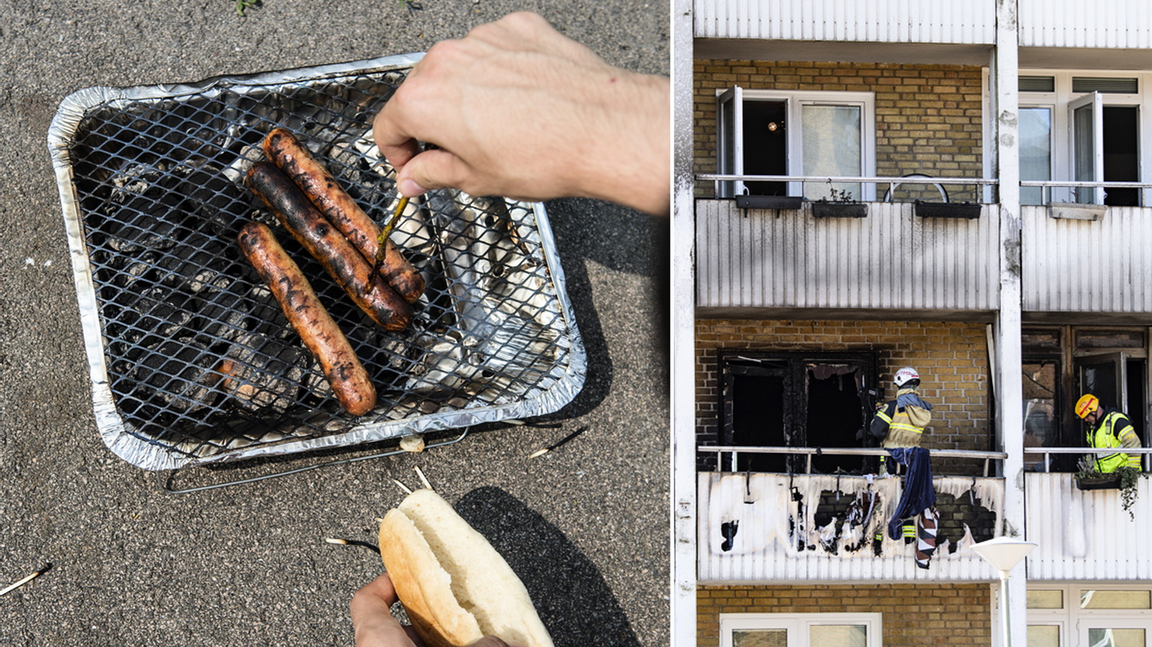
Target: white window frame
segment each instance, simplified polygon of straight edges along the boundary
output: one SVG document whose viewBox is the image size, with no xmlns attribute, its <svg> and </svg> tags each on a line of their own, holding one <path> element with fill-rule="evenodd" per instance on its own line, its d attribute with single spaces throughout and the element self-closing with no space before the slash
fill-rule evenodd
<svg viewBox="0 0 1152 647">
<path fill-rule="evenodd" d="M 732 630 L 763 630 L 784 629 L 788 631 L 788 647 L 827 647 L 808 645 L 808 630 L 810 626 L 826 625 L 865 625 L 868 647 L 882 647 L 882 613 L 752 613 L 730 614 L 721 613 L 720 618 L 720 647 L 732 647 Z"/>
<path fill-rule="evenodd" d="M 1051 177 L 1055 180 L 1073 180 L 1073 166 L 1074 144 L 1072 140 L 1068 105 L 1093 93 L 1074 93 L 1072 89 L 1073 77 L 1116 78 L 1137 78 L 1139 88 L 1136 94 L 1119 94 L 1105 93 L 1101 95 L 1103 107 L 1116 106 L 1135 106 L 1139 109 L 1138 122 L 1140 131 L 1139 154 L 1140 181 L 1152 181 L 1152 74 L 1129 71 L 1022 69 L 1018 71 L 1020 77 L 1035 76 L 1052 77 L 1054 81 L 1054 92 L 1018 92 L 1019 108 L 1047 108 L 1051 110 L 1051 134 L 1050 149 L 1052 153 Z M 1049 202 L 1074 202 L 1074 197 L 1070 189 L 1058 187 L 1047 192 Z M 1152 205 L 1152 189 L 1143 191 L 1142 204 Z M 991 123 L 986 122 L 989 130 L 985 135 L 985 142 L 991 142 Z M 996 151 L 986 148 L 986 160 Z"/>
<path fill-rule="evenodd" d="M 1146 628 L 1146 643 L 1152 646 L 1152 609 L 1080 609 L 1080 591 L 1092 590 L 1152 591 L 1152 585 L 1138 586 L 1135 582 L 1127 584 L 1083 582 L 1070 583 L 1054 583 L 1028 582 L 1030 590 L 1061 591 L 1063 595 L 1063 609 L 1027 609 L 1027 625 L 1056 625 L 1060 627 L 1060 646 L 1067 647 L 1086 644 L 1087 631 L 1093 623 L 1106 623 L 1109 627 L 1126 628 Z M 998 613 L 994 635 L 1000 636 Z"/>
<path fill-rule="evenodd" d="M 743 102 L 754 101 L 784 101 L 786 105 L 785 124 L 801 124 L 803 105 L 853 106 L 861 108 L 861 163 L 860 176 L 871 177 L 875 175 L 876 159 L 875 96 L 873 92 L 807 91 L 790 91 L 751 89 L 734 86 L 716 90 L 717 104 L 717 171 L 738 175 L 743 174 L 742 144 L 743 136 Z M 802 128 L 787 128 L 787 173 L 791 176 L 803 176 L 803 137 Z M 726 154 L 725 141 L 728 128 L 735 128 L 733 135 L 735 143 L 734 169 L 725 170 L 723 164 Z M 735 126 L 725 124 L 720 104 L 727 97 L 739 102 L 735 107 L 734 114 Z M 876 184 L 864 182 L 861 187 L 861 200 L 874 202 L 876 194 Z M 802 183 L 791 181 L 788 185 L 788 194 L 792 196 L 803 196 Z M 734 193 L 741 194 L 744 190 L 744 182 L 735 182 Z"/>
</svg>

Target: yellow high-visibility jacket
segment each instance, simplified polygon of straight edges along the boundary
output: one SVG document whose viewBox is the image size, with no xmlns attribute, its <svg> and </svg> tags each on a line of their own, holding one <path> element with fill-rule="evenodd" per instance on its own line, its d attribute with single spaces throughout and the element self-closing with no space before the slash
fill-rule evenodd
<svg viewBox="0 0 1152 647">
<path fill-rule="evenodd" d="M 871 435 L 882 440 L 883 448 L 910 447 L 920 447 L 923 434 L 931 419 L 931 405 L 921 400 L 915 389 L 908 388 L 897 391 L 897 399 L 887 403 L 877 411 L 870 428 Z"/>
<path fill-rule="evenodd" d="M 1114 409 L 1102 409 L 1102 415 L 1094 426 L 1087 431 L 1087 444 L 1094 449 L 1131 448 L 1141 448 L 1141 443 L 1135 432 L 1130 420 L 1124 413 Z M 1089 456 L 1089 460 L 1095 463 L 1097 471 L 1110 474 L 1123 465 L 1141 470 L 1141 455 L 1117 452 L 1110 454 L 1100 454 Z"/>
</svg>

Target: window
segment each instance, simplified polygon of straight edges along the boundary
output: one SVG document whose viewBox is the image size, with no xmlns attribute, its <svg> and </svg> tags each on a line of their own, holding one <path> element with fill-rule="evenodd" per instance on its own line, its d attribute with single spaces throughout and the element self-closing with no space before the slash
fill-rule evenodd
<svg viewBox="0 0 1152 647">
<path fill-rule="evenodd" d="M 1092 182 L 1137 182 L 1152 175 L 1139 154 L 1140 150 L 1147 150 L 1147 143 L 1141 141 L 1149 129 L 1142 122 L 1143 89 L 1152 77 L 1124 75 L 1096 77 L 1060 73 L 1053 75 L 1022 75 L 1019 80 L 1020 100 L 1020 173 L 1022 181 L 1055 179 Z M 1022 204 L 1042 204 L 1047 194 L 1049 202 L 1073 202 L 1135 207 L 1143 203 L 1140 189 L 1130 188 L 1054 187 L 1046 194 L 1038 187 L 1024 187 L 1021 193 Z"/>
<path fill-rule="evenodd" d="M 1083 393 L 1092 393 L 1099 398 L 1102 406 L 1118 408 L 1129 415 L 1137 435 L 1146 443 L 1148 366 L 1145 333 L 1143 329 L 1062 327 L 1058 328 L 1032 328 L 1023 330 L 1022 384 L 1025 424 L 1024 447 L 1084 447 L 1086 426 L 1070 412 L 1073 405 Z M 1076 472 L 1080 454 L 1053 454 L 1047 462 L 1041 454 L 1027 453 L 1024 458 L 1025 470 Z M 1071 339 L 1071 349 L 1065 349 L 1062 342 Z"/>
<path fill-rule="evenodd" d="M 1028 623 L 1028 647 L 1059 647 L 1063 645 L 1090 645 L 1094 647 L 1149 647 L 1152 636 L 1152 618 L 1149 613 L 1152 603 L 1152 589 L 1127 587 L 1120 585 L 1091 585 L 1078 584 L 1030 587 L 1027 593 Z"/>
<path fill-rule="evenodd" d="M 823 647 L 827 645 L 836 645 L 840 647 L 877 647 L 881 646 L 882 626 L 880 613 L 808 613 L 792 614 L 757 613 L 753 614 L 720 614 L 720 647 Z"/>
<path fill-rule="evenodd" d="M 875 160 L 874 96 L 870 92 L 789 92 L 743 89 L 737 85 L 718 95 L 719 132 L 718 165 L 720 174 L 831 177 L 870 176 L 874 174 Z M 855 199 L 875 199 L 875 186 L 852 183 L 755 181 L 721 183 L 720 197 L 732 197 L 738 194 L 803 196 L 812 200 L 845 195 Z"/>
<path fill-rule="evenodd" d="M 875 359 L 871 353 L 774 353 L 759 351 L 731 351 L 720 355 L 720 373 L 722 381 L 720 445 L 794 447 L 852 447 L 860 445 L 855 432 L 870 423 L 877 397 Z M 801 472 L 805 470 L 803 457 L 787 457 L 783 455 L 743 453 L 734 466 L 719 466 L 738 471 L 777 472 Z M 861 457 L 827 455 L 812 458 L 813 472 L 828 473 L 861 469 Z"/>
</svg>

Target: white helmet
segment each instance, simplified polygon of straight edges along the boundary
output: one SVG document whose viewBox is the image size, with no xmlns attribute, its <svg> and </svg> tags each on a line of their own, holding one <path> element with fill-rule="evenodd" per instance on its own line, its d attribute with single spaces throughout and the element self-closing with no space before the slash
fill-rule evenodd
<svg viewBox="0 0 1152 647">
<path fill-rule="evenodd" d="M 920 378 L 916 370 L 910 367 L 905 367 L 900 369 L 895 373 L 894 382 L 897 387 L 902 387 L 910 382 L 915 381 L 918 383 Z"/>
</svg>

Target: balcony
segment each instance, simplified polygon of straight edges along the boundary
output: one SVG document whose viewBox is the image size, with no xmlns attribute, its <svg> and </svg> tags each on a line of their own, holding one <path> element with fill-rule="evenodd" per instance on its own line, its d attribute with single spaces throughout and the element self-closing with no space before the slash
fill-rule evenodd
<svg viewBox="0 0 1152 647">
<path fill-rule="evenodd" d="M 1025 474 L 1026 537 L 1039 545 L 1028 558 L 1028 580 L 1060 581 L 1085 579 L 1110 581 L 1145 580 L 1152 578 L 1152 558 L 1147 550 L 1149 533 L 1152 533 L 1152 480 L 1143 477 L 1137 480 L 1136 497 L 1130 510 L 1125 510 L 1119 489 L 1082 490 L 1077 486 L 1074 474 L 1031 472 Z M 1038 459 L 1046 465 L 1051 454 L 1082 454 L 1087 450 L 1068 448 L 1029 448 L 1024 450 L 1031 460 Z M 1147 467 L 1152 449 L 1145 448 L 1131 453 L 1142 453 Z"/>
<path fill-rule="evenodd" d="M 697 306 L 700 316 L 708 318 L 774 316 L 792 317 L 844 315 L 952 319 L 988 319 L 999 306 L 1000 209 L 996 204 L 981 204 L 976 217 L 941 217 L 923 212 L 924 203 L 861 202 L 863 217 L 829 217 L 818 214 L 817 203 L 796 198 L 794 208 L 743 208 L 735 199 L 701 198 L 696 201 Z M 1099 323 L 1098 313 L 1110 312 L 1109 324 L 1148 324 L 1152 310 L 1152 254 L 1142 252 L 1152 248 L 1152 207 L 1120 207 L 1058 203 L 1021 208 L 1022 246 L 1022 310 L 1027 321 L 1039 323 Z M 832 178 L 852 181 L 954 185 L 995 181 L 957 178 Z M 701 182 L 768 177 L 701 174 L 696 177 Z M 1138 188 L 1146 194 L 1152 183 L 1082 183 L 1078 184 Z M 827 182 L 829 178 L 772 177 L 786 182 Z M 1068 182 L 1023 182 L 1024 186 L 1064 187 Z M 907 259 L 909 266 L 896 268 L 897 258 Z"/>
<path fill-rule="evenodd" d="M 821 309 L 824 316 L 851 309 L 857 317 L 867 311 L 958 319 L 978 312 L 989 317 L 999 306 L 999 211 L 996 205 L 943 202 L 863 202 L 865 217 L 823 217 L 815 210 L 821 203 L 805 202 L 796 209 L 741 209 L 736 200 L 700 199 L 696 203 L 697 239 L 697 306 L 701 316 L 714 317 L 799 314 L 802 310 Z M 966 178 L 777 178 L 788 182 L 869 181 L 901 185 L 983 185 L 994 181 Z M 947 208 L 962 207 L 963 211 L 928 212 L 923 207 L 930 205 Z M 698 175 L 701 182 L 736 176 Z"/>
<path fill-rule="evenodd" d="M 858 46 L 862 43 L 916 43 L 954 45 L 991 45 L 995 43 L 996 7 L 994 0 L 960 3 L 943 0 L 868 0 L 857 2 L 838 0 L 771 0 L 752 2 L 745 0 L 695 0 L 694 5 L 694 36 L 699 39 L 753 39 L 794 41 L 851 42 Z M 1019 0 L 1017 7 L 1019 42 L 1021 48 L 1034 50 L 1038 57 L 1047 49 L 1110 50 L 1131 58 L 1134 50 L 1148 50 L 1152 45 L 1152 6 L 1142 0 L 1114 0 L 1095 4 L 1086 12 L 1084 4 L 1065 0 Z"/>
<path fill-rule="evenodd" d="M 807 581 L 987 581 L 996 575 L 970 548 L 972 543 L 991 538 L 1003 524 L 1003 479 L 984 476 L 938 476 L 933 479 L 942 520 L 937 536 L 938 546 L 927 571 L 917 568 L 914 559 L 915 543 L 889 539 L 886 533 L 888 514 L 900 499 L 902 478 L 839 474 L 812 475 L 806 472 L 797 474 L 720 472 L 698 472 L 698 580 L 705 583 L 749 583 Z M 833 449 L 741 447 L 698 447 L 702 454 L 741 452 L 881 456 L 884 450 L 855 448 Z M 986 475 L 989 461 L 1003 459 L 1003 453 L 954 450 L 932 451 L 933 458 L 983 462 Z M 735 456 L 717 460 L 722 465 L 735 463 Z"/>
<path fill-rule="evenodd" d="M 840 41 L 896 43 L 992 44 L 995 36 L 995 2 L 991 0 L 963 3 L 946 0 L 868 0 L 860 2 L 845 2 L 841 0 L 766 0 L 760 3 L 743 0 L 697 0 L 694 4 L 694 35 L 698 38 L 723 39 L 761 39 L 807 41 Z"/>
</svg>

